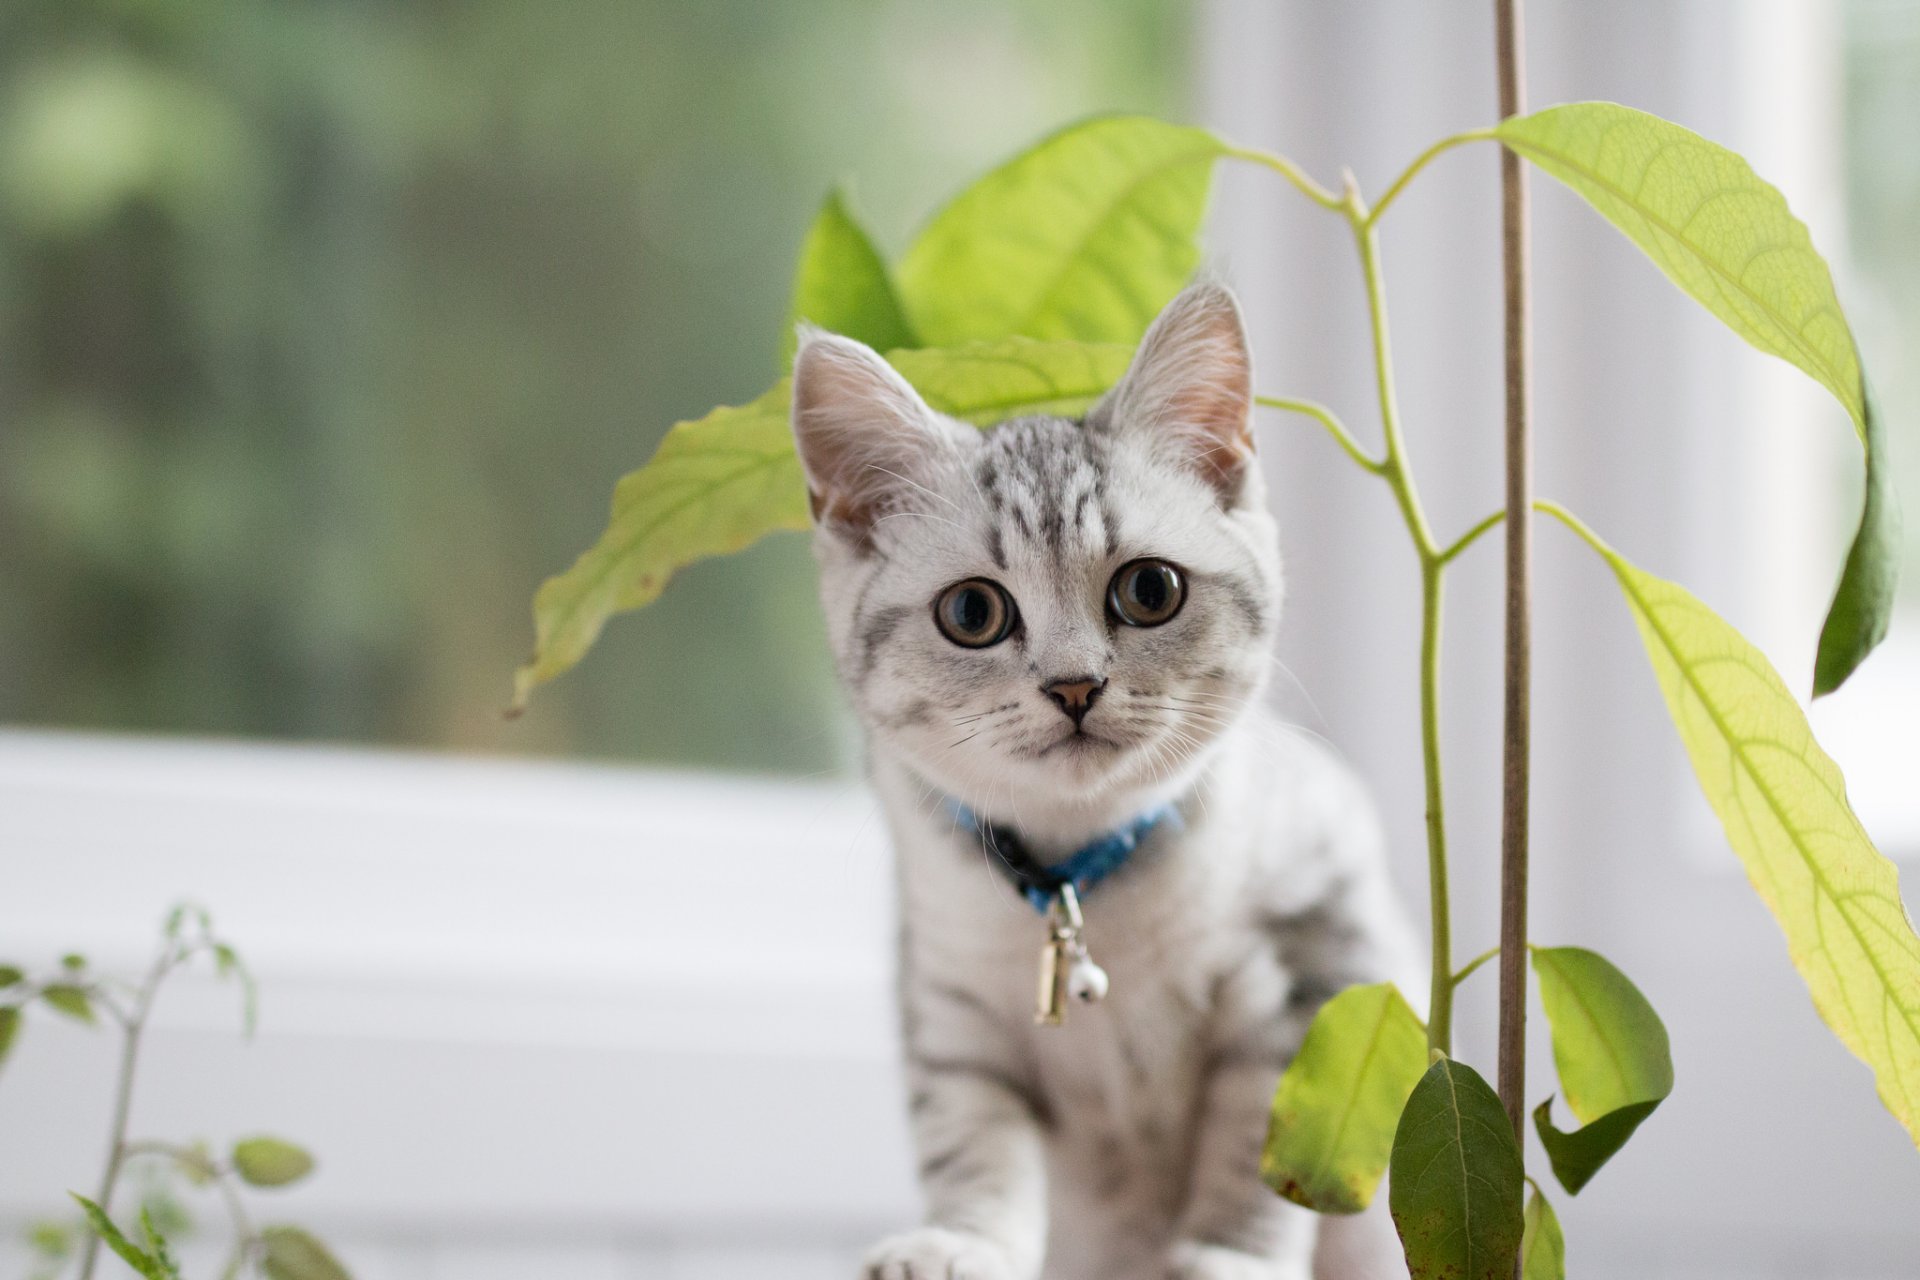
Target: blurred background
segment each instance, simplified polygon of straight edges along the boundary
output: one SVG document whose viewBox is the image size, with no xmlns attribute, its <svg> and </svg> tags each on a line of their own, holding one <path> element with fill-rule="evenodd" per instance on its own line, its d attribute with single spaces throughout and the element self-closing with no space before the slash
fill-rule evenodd
<svg viewBox="0 0 1920 1280">
<path fill-rule="evenodd" d="M 531 639 L 530 595 L 599 533 L 615 478 L 643 461 L 672 422 L 756 395 L 774 375 L 794 252 L 826 189 L 840 181 L 889 252 L 965 180 L 1070 118 L 1115 109 L 1195 121 L 1376 191 L 1429 141 L 1493 117 L 1490 5 L 1406 0 L 881 2 L 14 0 L 0 9 L 0 911 L 0 959 L 45 961 L 72 947 L 129 967 L 175 896 L 203 898 L 263 976 L 262 1037 L 236 1047 L 226 991 L 191 977 L 161 1009 L 137 1120 L 184 1136 L 282 1128 L 319 1149 L 323 1172 L 286 1209 L 327 1232 L 359 1276 L 847 1276 L 863 1242 L 914 1213 L 887 1012 L 887 870 L 824 646 L 805 540 L 789 534 L 687 572 L 512 723 L 498 714 Z M 1673 1028 L 1679 1091 L 1604 1179 L 1562 1211 L 1576 1275 L 1870 1279 L 1912 1274 L 1920 1160 L 1812 1011 L 1775 931 L 1694 791 L 1626 617 L 1591 559 L 1541 530 L 1535 937 L 1602 947 L 1646 988 Z M 1760 643 L 1799 690 L 1859 496 L 1858 455 L 1841 412 L 1796 374 L 1739 346 L 1576 200 L 1536 179 L 1540 488 L 1571 503 L 1642 565 L 1687 583 Z M 1790 197 L 1830 260 L 1890 422 L 1905 492 L 1920 486 L 1920 0 L 1715 0 L 1603 6 L 1536 0 L 1529 7 L 1532 102 L 1605 97 L 1658 112 L 1741 150 Z M 1292 582 L 1277 699 L 1375 781 L 1410 904 L 1421 910 L 1413 563 L 1383 495 L 1297 423 L 1262 424 Z M 1386 225 L 1388 268 L 1410 441 L 1438 526 L 1456 529 L 1498 504 L 1499 317 L 1494 153 L 1484 149 L 1436 165 Z M 1260 172 L 1221 170 L 1209 253 L 1249 305 L 1263 391 L 1325 399 L 1371 436 L 1370 375 L 1357 277 L 1343 228 Z M 0 1076 L 0 1263 L 27 1274 L 18 1231 L 94 1179 L 112 1063 L 105 1036 L 39 1019 Z M 1452 591 L 1446 696 L 1462 954 L 1493 938 L 1498 785 L 1498 556 L 1487 543 Z M 1920 857 L 1920 520 L 1912 520 L 1908 594 L 1891 643 L 1813 719 L 1885 852 Z M 1492 985 L 1466 995 L 1464 1053 L 1491 1060 Z"/>
</svg>

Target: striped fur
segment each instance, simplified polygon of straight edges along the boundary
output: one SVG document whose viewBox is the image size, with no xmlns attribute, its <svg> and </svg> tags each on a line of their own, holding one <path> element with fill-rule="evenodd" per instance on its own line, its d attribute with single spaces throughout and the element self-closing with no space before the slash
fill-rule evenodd
<svg viewBox="0 0 1920 1280">
<path fill-rule="evenodd" d="M 1370 812 L 1358 785 L 1322 751 L 1280 726 L 1261 706 L 1282 592 L 1277 540 L 1247 431 L 1250 373 L 1238 312 L 1226 291 L 1203 285 L 1179 297 L 1150 331 L 1125 381 L 1082 421 L 1026 417 L 982 433 L 938 417 L 872 352 L 843 338 L 807 333 L 796 363 L 796 435 L 813 493 L 822 594 L 841 677 L 867 731 L 872 773 L 896 847 L 901 908 L 900 1002 L 911 1112 L 929 1224 L 879 1244 L 867 1267 L 874 1280 L 1304 1279 L 1314 1247 L 1315 1220 L 1264 1189 L 1256 1169 L 1273 1087 L 1319 1004 L 1348 981 L 1414 976 Z M 1163 801 L 1178 810 L 1087 903 L 1087 939 L 1113 983 L 1105 1003 L 1073 1009 L 1063 1028 L 1031 1025 L 1041 924 L 943 808 L 946 796 L 1019 831 L 1036 855 L 1057 858 Z M 1018 605 L 1020 625 L 999 645 L 965 650 L 937 630 L 932 603 L 949 584 L 978 576 L 1000 583 Z M 1188 586 L 1185 607 L 1162 627 L 1126 627 L 1104 604 L 1113 572 L 1142 556 L 1180 565 Z M 1107 681 L 1080 734 L 1042 686 L 1082 677 Z"/>
</svg>

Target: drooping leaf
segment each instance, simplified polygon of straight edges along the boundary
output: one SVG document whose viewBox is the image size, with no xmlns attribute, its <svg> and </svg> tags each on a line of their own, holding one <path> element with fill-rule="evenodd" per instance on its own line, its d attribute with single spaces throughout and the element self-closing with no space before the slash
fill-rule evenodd
<svg viewBox="0 0 1920 1280">
<path fill-rule="evenodd" d="M 1348 988 L 1322 1006 L 1278 1085 L 1261 1162 L 1261 1178 L 1285 1199 L 1320 1212 L 1356 1213 L 1370 1204 L 1391 1157 L 1396 1128 L 1409 1095 L 1427 1069 L 1428 1055 L 1424 1028 L 1411 1007 L 1390 982 Z"/>
<path fill-rule="evenodd" d="M 1524 1216 L 1524 1233 L 1521 1251 L 1521 1280 L 1565 1280 L 1564 1240 L 1557 1217 L 1543 1194 L 1536 1186 L 1528 1198 Z"/>
<path fill-rule="evenodd" d="M 1607 102 L 1582 102 L 1507 119 L 1493 132 L 1507 146 L 1571 187 L 1640 247 L 1671 280 L 1755 347 L 1795 364 L 1828 389 L 1851 416 L 1867 457 L 1868 488 L 1862 519 L 1821 635 L 1816 668 L 1816 696 L 1836 689 L 1885 634 L 1897 575 L 1899 517 L 1884 452 L 1884 433 L 1870 399 L 1855 342 L 1840 305 L 1827 265 L 1778 190 L 1758 177 L 1741 156 L 1656 116 Z"/>
<path fill-rule="evenodd" d="M 898 268 L 899 291 L 915 329 L 929 345 L 942 346 L 1014 336 L 1135 344 L 1159 311 L 1187 281 L 1201 258 L 1197 237 L 1206 209 L 1214 161 L 1224 153 L 1224 143 L 1206 131 L 1135 115 L 1091 119 L 1058 132 L 975 182 L 936 215 L 909 249 Z"/>
<path fill-rule="evenodd" d="M 1550 1099 L 1535 1110 L 1535 1123 L 1559 1181 L 1576 1195 L 1672 1089 L 1673 1073 L 1667 1030 L 1651 1005 L 1626 976 L 1597 953 L 1577 947 L 1532 948 L 1532 958 L 1551 1030 L 1555 1061 L 1564 1097 L 1584 1127 L 1567 1134 L 1551 1126 Z"/>
<path fill-rule="evenodd" d="M 275 1137 L 261 1136 L 240 1141 L 233 1147 L 230 1158 L 235 1171 L 242 1180 L 256 1187 L 277 1187 L 287 1185 L 306 1177 L 314 1167 L 313 1157 L 302 1147 Z"/>
<path fill-rule="evenodd" d="M 269 1280 L 352 1280 L 344 1267 L 320 1241 L 301 1228 L 283 1225 L 266 1227 L 261 1233 L 262 1250 L 261 1267 Z"/>
<path fill-rule="evenodd" d="M 808 233 L 801 250 L 787 324 L 782 336 L 781 361 L 783 372 L 791 362 L 795 347 L 797 323 L 807 322 L 834 333 L 853 338 L 883 352 L 920 345 L 903 312 L 888 268 L 863 227 L 853 216 L 841 191 L 831 192 Z"/>
<path fill-rule="evenodd" d="M 250 1039 L 257 1027 L 258 1011 L 258 988 L 250 970 L 233 947 L 223 942 L 216 942 L 212 948 L 219 976 L 236 978 L 240 985 L 242 998 L 243 1034 Z"/>
<path fill-rule="evenodd" d="M 43 988 L 41 998 L 46 1004 L 65 1015 L 90 1025 L 97 1020 L 86 990 L 75 985 L 57 984 Z"/>
<path fill-rule="evenodd" d="M 1554 511 L 1609 562 L 1629 604 L 1668 707 L 1702 788 L 1756 889 L 1785 934 L 1792 961 L 1808 984 L 1816 1009 L 1848 1049 L 1873 1069 L 1880 1098 L 1920 1146 L 1920 943 L 1900 897 L 1897 870 L 1873 845 L 1847 802 L 1841 772 L 1815 741 L 1803 713 L 1764 655 L 1690 593 L 1634 566 L 1575 519 Z"/>
<path fill-rule="evenodd" d="M 1435 1061 L 1413 1090 L 1399 1124 L 1392 1153 L 1389 1204 L 1413 1280 L 1511 1280 L 1523 1236 L 1522 1159 L 1519 1144 L 1496 1094 L 1472 1068 L 1445 1057 Z"/>
<path fill-rule="evenodd" d="M 648 464 L 624 477 L 615 488 L 610 522 L 598 541 L 565 572 L 547 580 L 535 595 L 536 645 L 533 657 L 516 673 L 514 706 L 523 708 L 534 687 L 568 670 L 585 654 L 611 615 L 652 603 L 677 568 L 697 559 L 737 551 L 776 529 L 804 529 L 808 521 L 805 488 L 788 426 L 789 384 L 784 380 L 746 406 L 718 408 L 702 419 L 674 425 Z"/>
<path fill-rule="evenodd" d="M 4 1063 L 10 1052 L 18 1031 L 21 1019 L 21 1012 L 17 1006 L 0 1006 L 0 1063 Z"/>
<path fill-rule="evenodd" d="M 138 1273 L 150 1280 L 177 1280 L 158 1259 L 129 1240 L 96 1203 L 76 1193 L 69 1193 L 85 1212 L 90 1227 L 111 1250 Z"/>
<path fill-rule="evenodd" d="M 515 707 L 523 707 L 534 688 L 567 670 L 583 656 L 612 614 L 645 606 L 657 597 L 674 571 L 692 561 L 741 549 L 769 532 L 808 528 L 806 489 L 788 423 L 789 384 L 784 380 L 747 406 L 717 410 L 703 420 L 676 425 L 648 464 L 618 482 L 609 527 L 569 570 L 545 582 L 535 596 L 536 646 L 534 657 L 516 673 Z M 894 352 L 890 358 L 934 408 L 971 422 L 985 423 L 1030 413 L 1081 414 L 1125 371 L 1128 349 L 1105 344 L 1047 343 L 1013 339 L 954 348 Z"/>
</svg>

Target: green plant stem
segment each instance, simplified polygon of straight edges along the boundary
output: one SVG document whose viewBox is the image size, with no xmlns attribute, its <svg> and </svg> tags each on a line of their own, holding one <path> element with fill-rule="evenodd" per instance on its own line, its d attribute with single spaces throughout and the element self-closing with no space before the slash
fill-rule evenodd
<svg viewBox="0 0 1920 1280">
<path fill-rule="evenodd" d="M 1470 547 L 1482 536 L 1503 522 L 1507 516 L 1503 510 L 1492 513 L 1474 525 L 1441 552 L 1439 558 L 1443 564 L 1450 563 Z"/>
<path fill-rule="evenodd" d="M 1463 984 L 1474 972 L 1485 964 L 1499 956 L 1501 947 L 1495 946 L 1477 956 L 1459 971 L 1452 976 L 1451 983 L 1456 988 Z"/>
<path fill-rule="evenodd" d="M 168 973 L 186 954 L 178 943 L 169 938 L 121 1021 L 122 1039 L 105 1167 L 94 1200 L 103 1213 L 111 1213 L 112 1198 L 129 1151 L 127 1137 L 133 1088 L 143 1033 L 156 993 Z M 100 1236 L 90 1231 L 83 1247 L 80 1280 L 92 1280 L 97 1263 Z"/>
<path fill-rule="evenodd" d="M 233 1180 L 232 1168 L 222 1163 L 211 1161 L 204 1153 L 174 1144 L 148 1140 L 124 1143 L 122 1149 L 124 1157 L 151 1156 L 164 1158 L 212 1183 L 221 1195 L 231 1222 L 235 1238 L 234 1251 L 237 1258 L 243 1258 L 258 1237 Z"/>
<path fill-rule="evenodd" d="M 1348 429 L 1329 408 L 1314 401 L 1257 395 L 1254 400 L 1261 406 L 1308 417 L 1318 422 L 1329 435 L 1358 466 L 1371 474 L 1382 475 L 1386 469 L 1384 461 L 1371 456 Z"/>
<path fill-rule="evenodd" d="M 1255 149 L 1228 146 L 1223 154 L 1262 166 L 1278 173 L 1305 196 L 1328 209 L 1337 211 L 1344 208 L 1343 198 L 1313 179 L 1297 164 L 1284 156 Z"/>
<path fill-rule="evenodd" d="M 1495 138 L 1495 130 L 1490 127 L 1456 134 L 1438 141 L 1417 156 L 1386 190 L 1367 216 L 1366 221 L 1370 225 L 1376 222 L 1412 181 L 1427 165 L 1443 153 L 1465 144 Z"/>
</svg>

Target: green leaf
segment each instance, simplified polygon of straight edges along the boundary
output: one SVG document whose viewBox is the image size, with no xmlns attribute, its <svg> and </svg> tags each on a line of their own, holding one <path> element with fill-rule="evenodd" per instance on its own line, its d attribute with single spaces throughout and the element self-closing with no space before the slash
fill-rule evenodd
<svg viewBox="0 0 1920 1280">
<path fill-rule="evenodd" d="M 243 1034 L 250 1038 L 257 1028 L 258 990 L 252 974 L 233 947 L 223 942 L 215 942 L 212 947 L 217 972 L 222 978 L 233 977 L 240 983 L 242 996 Z"/>
<path fill-rule="evenodd" d="M 1629 604 L 1667 704 L 1704 792 L 1759 894 L 1785 932 L 1792 961 L 1808 984 L 1816 1009 L 1844 1044 L 1874 1071 L 1880 1098 L 1920 1146 L 1920 944 L 1900 898 L 1897 870 L 1875 848 L 1848 804 L 1841 772 L 1814 739 L 1804 715 L 1763 654 L 1686 590 L 1635 567 L 1569 514 L 1549 507 L 1609 562 Z"/>
<path fill-rule="evenodd" d="M 238 1142 L 232 1150 L 230 1159 L 235 1171 L 243 1181 L 257 1187 L 275 1187 L 287 1185 L 307 1176 L 314 1167 L 313 1157 L 304 1149 L 284 1140 L 268 1136 L 260 1136 Z"/>
<path fill-rule="evenodd" d="M 1641 248 L 1670 279 L 1752 345 L 1796 365 L 1828 389 L 1851 416 L 1867 456 L 1868 486 L 1863 517 L 1821 636 L 1816 668 L 1816 696 L 1836 689 L 1885 634 L 1897 573 L 1899 518 L 1884 450 L 1884 435 L 1868 393 L 1857 349 L 1824 260 L 1778 190 L 1758 177 L 1741 156 L 1671 122 L 1612 103 L 1585 101 L 1504 120 L 1493 134 L 1509 147 L 1576 191 Z"/>
<path fill-rule="evenodd" d="M 349 1274 L 338 1260 L 313 1236 L 300 1228 L 282 1225 L 266 1227 L 261 1233 L 262 1251 L 261 1267 L 269 1280 L 351 1280 Z"/>
<path fill-rule="evenodd" d="M 166 1241 L 156 1226 L 151 1211 L 143 1207 L 141 1215 L 142 1229 L 158 1273 L 172 1280 L 180 1280 L 180 1272 L 177 1264 L 168 1251 Z"/>
<path fill-rule="evenodd" d="M 567 671 L 583 657 L 611 615 L 653 602 L 677 568 L 704 557 L 735 552 L 775 530 L 803 530 L 809 526 L 806 492 L 788 421 L 789 384 L 784 380 L 745 407 L 718 409 L 703 420 L 676 425 L 649 463 L 618 482 L 609 527 L 568 571 L 545 582 L 535 596 L 536 648 L 533 658 L 516 673 L 515 708 L 523 708 L 535 687 Z M 1123 374 L 1130 354 L 1124 347 L 1103 344 L 1045 343 L 1013 339 L 958 348 L 894 352 L 889 358 L 936 409 L 973 423 L 986 423 L 1030 413 L 1081 414 Z"/>
<path fill-rule="evenodd" d="M 920 345 L 905 316 L 888 269 L 865 230 L 853 216 L 841 191 L 831 192 L 811 228 L 801 249 L 788 321 L 782 336 L 782 369 L 790 365 L 796 343 L 796 325 L 804 321 L 884 351 Z"/>
<path fill-rule="evenodd" d="M 79 971 L 85 969 L 87 962 L 85 956 L 79 953 L 70 953 L 61 957 L 60 962 L 62 967 L 70 971 Z"/>
<path fill-rule="evenodd" d="M 1535 1122 L 1557 1177 L 1570 1193 L 1577 1193 L 1671 1091 L 1674 1078 L 1667 1031 L 1652 1006 L 1624 974 L 1597 953 L 1576 947 L 1532 948 L 1532 956 L 1552 1034 L 1555 1063 L 1568 1105 L 1585 1127 L 1567 1134 L 1551 1126 L 1550 1099 L 1535 1110 Z"/>
<path fill-rule="evenodd" d="M 1398 1126 L 1392 1154 L 1389 1205 L 1414 1280 L 1511 1280 L 1523 1236 L 1522 1157 L 1518 1142 L 1497 1096 L 1476 1071 L 1443 1056 L 1433 1063 L 1412 1092 Z"/>
<path fill-rule="evenodd" d="M 1390 982 L 1346 988 L 1320 1008 L 1301 1047 L 1279 1082 L 1261 1161 L 1261 1178 L 1285 1199 L 1320 1212 L 1355 1213 L 1369 1205 L 1388 1166 L 1398 1122 L 1410 1094 L 1427 1069 L 1428 1057 L 1424 1028 L 1410 1006 Z"/>
<path fill-rule="evenodd" d="M 1134 344 L 1157 313 L 1186 283 L 1200 259 L 1197 235 L 1206 211 L 1213 163 L 1227 148 L 1207 131 L 1134 115 L 1085 120 L 1050 137 L 975 182 L 933 218 L 898 265 L 899 289 L 915 329 L 931 345 L 941 346 L 1013 336 Z"/>
<path fill-rule="evenodd" d="M 96 1203 L 76 1193 L 69 1193 L 82 1208 L 93 1231 L 107 1244 L 110 1249 L 138 1273 L 150 1280 L 176 1280 L 177 1273 L 170 1273 L 157 1258 L 131 1242 Z"/>
<path fill-rule="evenodd" d="M 738 551 L 775 529 L 806 529 L 808 520 L 805 486 L 788 425 L 789 385 L 785 380 L 745 406 L 718 408 L 702 419 L 674 425 L 648 464 L 624 477 L 615 488 L 610 522 L 598 541 L 565 572 L 546 581 L 535 595 L 536 646 L 533 657 L 516 672 L 514 708 L 523 709 L 534 688 L 568 670 L 584 656 L 611 615 L 645 606 L 657 598 L 676 569 L 696 559 Z"/>
<path fill-rule="evenodd" d="M 16 1006 L 0 1006 L 0 1063 L 4 1063 L 10 1052 L 18 1032 L 21 1020 L 21 1010 Z"/>
<path fill-rule="evenodd" d="M 75 1247 L 75 1238 L 78 1232 L 75 1223 L 59 1219 L 42 1219 L 29 1223 L 26 1234 L 29 1248 L 36 1254 L 50 1262 L 60 1262 L 72 1255 Z"/>
<path fill-rule="evenodd" d="M 1528 1199 L 1524 1215 L 1524 1232 L 1521 1250 L 1521 1280 L 1565 1280 L 1564 1240 L 1557 1217 L 1543 1194 L 1535 1187 Z"/>
<path fill-rule="evenodd" d="M 97 1020 L 85 988 L 66 984 L 58 984 L 45 987 L 41 993 L 42 1000 L 51 1007 L 67 1016 L 91 1025 Z"/>
<path fill-rule="evenodd" d="M 25 975 L 22 969 L 12 965 L 0 964 L 0 989 L 18 984 L 24 980 Z"/>
</svg>

